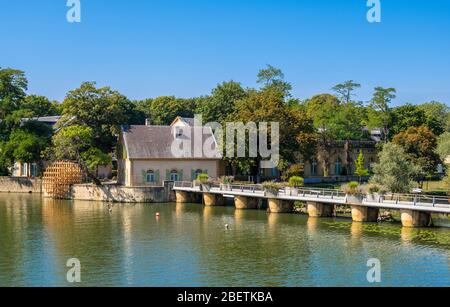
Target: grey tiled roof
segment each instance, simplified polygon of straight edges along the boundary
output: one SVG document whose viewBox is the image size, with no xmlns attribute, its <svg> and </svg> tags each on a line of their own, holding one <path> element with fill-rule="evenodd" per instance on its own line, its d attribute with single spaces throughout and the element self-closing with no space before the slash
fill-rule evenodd
<svg viewBox="0 0 450 307">
<path fill-rule="evenodd" d="M 175 140 L 175 136 L 172 127 L 168 126 L 142 126 L 135 125 L 131 126 L 122 126 L 122 133 L 125 147 L 127 151 L 129 159 L 180 159 L 172 153 L 172 145 Z M 188 159 L 211 159 L 216 160 L 221 158 L 214 142 L 212 149 L 216 155 L 216 158 L 211 158 L 205 155 L 194 157 L 194 141 L 191 142 L 191 150 L 192 156 L 185 157 Z M 212 132 L 203 135 L 203 145 L 205 141 L 213 135 Z M 194 134 L 194 128 L 189 128 L 191 131 L 192 139 Z M 185 135 L 182 138 L 188 139 Z"/>
</svg>

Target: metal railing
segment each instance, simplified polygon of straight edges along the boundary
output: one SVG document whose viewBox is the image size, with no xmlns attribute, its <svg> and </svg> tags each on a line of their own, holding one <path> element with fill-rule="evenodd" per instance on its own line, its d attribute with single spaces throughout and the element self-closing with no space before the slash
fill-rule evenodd
<svg viewBox="0 0 450 307">
<path fill-rule="evenodd" d="M 416 206 L 443 208 L 450 208 L 450 197 L 418 194 L 407 194 L 389 193 L 391 194 L 382 195 L 375 197 L 371 195 L 364 195 L 363 202 L 373 203 L 388 204 Z M 313 198 L 325 200 L 345 200 L 346 204 L 350 196 L 340 190 L 313 188 L 283 188 L 278 190 L 277 194 L 272 196 L 279 197 L 291 197 L 300 199 L 313 199 Z M 208 188 L 210 192 L 234 193 L 242 193 L 260 195 L 267 197 L 267 193 L 261 185 L 249 184 L 209 184 Z M 174 182 L 174 188 L 191 189 L 194 191 L 208 191 L 201 188 L 200 184 L 196 184 L 193 182 L 182 181 L 184 182 Z"/>
</svg>

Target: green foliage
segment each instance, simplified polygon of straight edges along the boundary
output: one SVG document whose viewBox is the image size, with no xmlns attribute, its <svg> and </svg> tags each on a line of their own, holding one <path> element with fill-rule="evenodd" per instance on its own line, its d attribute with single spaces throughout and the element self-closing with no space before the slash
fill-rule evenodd
<svg viewBox="0 0 450 307">
<path fill-rule="evenodd" d="M 150 111 L 151 113 L 152 124 L 157 125 L 170 125 L 177 116 L 186 117 L 193 117 L 196 109 L 196 99 L 183 99 L 177 98 L 173 96 L 161 96 L 163 97 L 158 97 L 153 100 Z"/>
<path fill-rule="evenodd" d="M 410 193 L 414 185 L 413 179 L 414 179 L 419 170 L 409 159 L 408 155 L 401 146 L 392 143 L 388 143 L 383 146 L 383 150 L 379 154 L 379 162 L 373 167 L 374 175 L 371 180 L 370 183 L 381 185 L 385 187 L 389 191 L 395 193 Z"/>
<path fill-rule="evenodd" d="M 130 119 L 129 116 L 133 106 L 129 100 L 118 92 L 110 89 L 109 87 L 97 88 L 95 83 L 91 82 L 85 82 L 78 88 L 69 92 L 61 106 L 62 108 L 63 119 L 62 124 L 76 125 L 89 127 L 92 131 L 92 136 L 96 146 L 106 152 L 111 152 L 116 143 L 116 135 L 119 133 L 121 124 L 129 123 Z"/>
<path fill-rule="evenodd" d="M 61 129 L 53 138 L 53 150 L 54 158 L 58 160 L 64 159 L 71 160 L 77 160 L 77 161 L 81 158 L 81 154 L 91 149 L 94 143 L 93 133 L 93 129 L 89 127 L 83 126 L 69 126 Z"/>
<path fill-rule="evenodd" d="M 390 125 L 389 127 L 390 121 L 391 112 L 390 105 L 391 101 L 396 98 L 396 91 L 394 88 L 390 88 L 376 87 L 374 92 L 373 97 L 370 102 L 368 110 L 368 126 L 372 128 L 382 127 L 386 143 L 389 135 Z"/>
<path fill-rule="evenodd" d="M 355 163 L 356 171 L 355 169 L 355 174 L 360 177 L 369 175 L 369 171 L 366 167 L 365 169 L 365 162 L 364 158 L 363 151 L 361 150 Z"/>
<path fill-rule="evenodd" d="M 432 102 L 425 103 L 418 106 L 425 114 L 426 124 L 435 135 L 440 135 L 446 131 L 447 121 L 450 115 L 450 108 L 445 104 L 435 101 L 430 101 Z"/>
<path fill-rule="evenodd" d="M 352 101 L 352 97 L 355 96 L 353 93 L 356 89 L 361 87 L 361 85 L 357 83 L 355 83 L 352 79 L 341 84 L 334 86 L 332 90 L 336 93 L 342 103 L 349 103 Z"/>
<path fill-rule="evenodd" d="M 295 163 L 297 164 L 290 165 L 283 175 L 283 180 L 286 180 L 292 177 L 302 177 L 304 174 L 304 164 L 300 163 Z"/>
<path fill-rule="evenodd" d="M 204 97 L 202 103 L 198 103 L 198 109 L 197 111 L 203 115 L 203 120 L 205 123 L 212 122 L 216 122 L 223 123 L 235 110 L 236 102 L 246 97 L 246 91 L 242 87 L 240 83 L 232 81 L 224 82 L 220 84 L 212 91 L 212 95 L 209 97 Z"/>
<path fill-rule="evenodd" d="M 405 105 L 392 109 L 390 123 L 391 121 L 391 126 L 389 138 L 391 139 L 396 135 L 406 130 L 411 127 L 419 127 L 426 124 L 427 121 L 425 113 L 422 109 L 417 106 L 410 104 L 405 104 Z"/>
<path fill-rule="evenodd" d="M 430 130 L 427 126 L 423 126 L 419 127 L 411 127 L 397 135 L 393 139 L 393 143 L 401 146 L 405 151 L 410 161 L 415 165 L 419 167 L 421 171 L 420 173 L 421 177 L 424 177 L 435 172 L 440 161 L 439 156 L 435 153 L 437 146 L 437 138 Z"/>
<path fill-rule="evenodd" d="M 277 191 L 285 186 L 281 183 L 278 183 L 273 181 L 263 182 L 262 185 L 263 189 L 267 191 L 275 191 L 279 192 Z"/>
<path fill-rule="evenodd" d="M 201 182 L 203 184 L 208 183 L 209 181 L 209 175 L 205 173 L 201 173 L 203 174 L 199 174 L 197 177 L 197 180 Z"/>
<path fill-rule="evenodd" d="M 88 150 L 82 153 L 81 152 L 81 157 L 91 172 L 93 172 L 97 171 L 99 166 L 103 166 L 108 165 L 110 164 L 112 160 L 110 155 L 108 154 L 103 153 L 100 149 L 96 148 L 89 148 Z"/>
<path fill-rule="evenodd" d="M 219 182 L 222 184 L 232 184 L 234 181 L 234 177 L 232 176 L 222 176 L 219 178 Z"/>
<path fill-rule="evenodd" d="M 290 92 L 292 89 L 292 85 L 284 80 L 284 74 L 281 70 L 270 65 L 266 65 L 268 66 L 264 69 L 260 70 L 257 76 L 257 83 L 262 84 L 263 86 L 262 90 L 270 89 L 282 94 L 283 97 L 290 97 Z"/>
<path fill-rule="evenodd" d="M 292 176 L 294 177 L 289 178 L 289 186 L 295 188 L 300 187 L 304 185 L 304 179 L 302 177 L 296 176 Z"/>
<path fill-rule="evenodd" d="M 442 161 L 445 161 L 450 155 L 450 132 L 447 132 L 443 134 L 438 138 L 438 143 L 437 147 L 436 152 L 440 157 Z"/>
<path fill-rule="evenodd" d="M 45 149 L 48 144 L 48 139 L 44 137 L 39 136 L 24 129 L 19 129 L 12 131 L 8 141 L 3 144 L 1 151 L 2 161 L 8 166 L 12 166 L 15 160 L 22 162 L 27 163 L 35 162 L 40 160 L 41 152 Z"/>
<path fill-rule="evenodd" d="M 354 181 L 352 182 L 351 182 L 342 186 L 342 191 L 349 195 L 352 195 L 361 194 L 364 192 L 363 189 L 358 182 Z"/>
</svg>

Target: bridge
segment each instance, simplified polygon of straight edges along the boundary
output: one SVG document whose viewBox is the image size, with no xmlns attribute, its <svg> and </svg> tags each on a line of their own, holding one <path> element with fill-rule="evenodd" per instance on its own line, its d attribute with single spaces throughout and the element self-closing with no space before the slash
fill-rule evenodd
<svg viewBox="0 0 450 307">
<path fill-rule="evenodd" d="M 277 213 L 292 212 L 294 203 L 298 201 L 306 203 L 308 214 L 313 217 L 322 217 L 333 216 L 334 205 L 345 205 L 352 207 L 352 217 L 355 222 L 377 222 L 380 209 L 392 209 L 401 211 L 402 224 L 406 227 L 422 227 L 431 225 L 431 213 L 450 214 L 450 197 L 444 197 L 416 194 L 397 194 L 393 193 L 385 195 L 349 195 L 339 190 L 312 188 L 283 188 L 276 191 L 267 191 L 260 185 L 210 184 L 196 184 L 192 182 L 174 182 L 174 189 L 178 203 L 194 202 L 196 196 L 201 195 L 205 206 L 213 206 L 224 205 L 224 198 L 233 198 L 237 209 L 258 209 L 258 200 L 267 199 L 270 212 Z"/>
</svg>

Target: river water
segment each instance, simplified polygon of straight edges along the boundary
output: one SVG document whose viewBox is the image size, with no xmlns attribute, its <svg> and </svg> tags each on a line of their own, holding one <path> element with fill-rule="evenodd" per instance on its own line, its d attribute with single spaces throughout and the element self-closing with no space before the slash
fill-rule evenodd
<svg viewBox="0 0 450 307">
<path fill-rule="evenodd" d="M 111 213 L 106 203 L 47 200 L 35 195 L 0 194 L 0 286 L 374 286 L 450 286 L 450 228 L 407 229 L 398 224 L 359 224 L 345 218 L 314 219 L 304 215 L 284 214 L 268 214 L 264 211 L 238 211 L 231 207 L 206 208 L 197 204 L 153 204 L 115 205 Z M 81 284 L 70 284 L 67 280 L 67 260 L 77 258 L 81 264 Z M 367 280 L 368 259 L 379 258 L 381 266 L 381 283 L 370 284 Z"/>
</svg>

